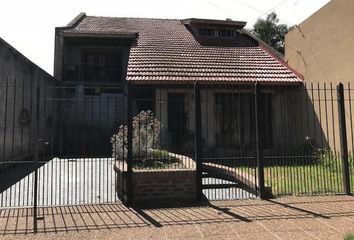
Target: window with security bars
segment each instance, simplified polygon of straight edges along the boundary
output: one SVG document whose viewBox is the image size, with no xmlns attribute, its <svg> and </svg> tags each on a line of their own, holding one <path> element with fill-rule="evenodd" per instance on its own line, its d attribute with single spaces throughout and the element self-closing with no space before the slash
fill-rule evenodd
<svg viewBox="0 0 354 240">
<path fill-rule="evenodd" d="M 234 148 L 238 149 L 248 147 L 252 147 L 254 144 L 255 129 L 254 122 L 255 124 L 254 115 L 254 95 L 251 93 L 215 93 L 214 118 L 215 116 L 215 133 L 216 147 L 223 148 Z M 261 139 L 264 148 L 268 149 L 272 147 L 272 94 L 262 94 L 261 106 L 262 106 L 261 112 L 262 122 L 260 127 L 262 132 Z"/>
<path fill-rule="evenodd" d="M 262 146 L 264 149 L 268 149 L 272 148 L 273 144 L 273 95 L 269 93 L 262 93 L 261 96 L 261 107 L 260 111 L 261 115 L 261 125 L 260 123 L 261 134 L 260 139 L 261 137 Z"/>
<path fill-rule="evenodd" d="M 84 80 L 90 82 L 106 82 L 121 81 L 122 73 L 121 54 L 112 52 L 86 52 L 84 55 Z"/>
</svg>

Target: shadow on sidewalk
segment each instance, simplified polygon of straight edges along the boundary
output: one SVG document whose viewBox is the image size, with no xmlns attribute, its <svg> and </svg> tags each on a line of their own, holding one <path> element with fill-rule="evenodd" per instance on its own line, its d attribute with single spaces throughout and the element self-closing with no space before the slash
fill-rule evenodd
<svg viewBox="0 0 354 240">
<path fill-rule="evenodd" d="M 119 203 L 115 204 L 86 205 L 70 206 L 44 207 L 38 208 L 38 216 L 41 218 L 38 221 L 38 233 L 50 233 L 90 231 L 104 229 L 126 229 L 150 227 L 159 227 L 185 225 L 200 224 L 222 224 L 236 222 L 247 224 L 254 221 L 296 219 L 333 218 L 347 216 L 354 216 L 354 211 L 349 211 L 342 208 L 342 204 L 349 204 L 354 207 L 354 199 L 346 197 L 342 198 L 328 197 L 328 202 L 322 198 L 317 201 L 312 199 L 310 202 L 299 202 L 296 198 L 293 202 L 250 200 L 228 202 L 206 202 L 194 205 L 157 208 L 130 208 Z M 32 208 L 15 209 L 0 209 L 0 235 L 17 234 L 28 234 L 32 233 L 33 221 L 33 213 Z"/>
</svg>

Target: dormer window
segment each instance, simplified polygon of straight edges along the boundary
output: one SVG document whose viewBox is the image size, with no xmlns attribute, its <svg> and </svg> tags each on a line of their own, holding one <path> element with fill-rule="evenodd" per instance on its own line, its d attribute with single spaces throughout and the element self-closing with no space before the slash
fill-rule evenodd
<svg viewBox="0 0 354 240">
<path fill-rule="evenodd" d="M 215 32 L 213 28 L 199 28 L 199 36 L 208 37 L 214 37 L 215 33 Z"/>
<path fill-rule="evenodd" d="M 234 30 L 230 29 L 219 29 L 218 32 L 218 37 L 225 38 L 234 38 Z"/>
<path fill-rule="evenodd" d="M 234 45 L 238 43 L 235 40 L 239 38 L 241 34 L 238 31 L 244 28 L 247 22 L 234 21 L 230 19 L 224 20 L 203 19 L 191 18 L 187 19 L 181 20 L 181 23 L 185 25 L 199 42 L 204 45 L 228 45 L 232 44 Z M 240 41 L 239 44 L 243 44 Z"/>
<path fill-rule="evenodd" d="M 228 38 L 230 39 L 235 37 L 235 30 L 227 28 L 211 28 L 202 27 L 198 28 L 198 35 L 201 37 L 209 37 L 224 38 Z"/>
</svg>

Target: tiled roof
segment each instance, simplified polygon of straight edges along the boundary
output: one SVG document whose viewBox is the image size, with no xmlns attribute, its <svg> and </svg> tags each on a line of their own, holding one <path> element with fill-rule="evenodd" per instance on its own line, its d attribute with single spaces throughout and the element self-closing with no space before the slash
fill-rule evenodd
<svg viewBox="0 0 354 240">
<path fill-rule="evenodd" d="M 127 80 L 134 81 L 150 82 L 201 81 L 217 81 L 228 82 L 232 81 L 241 82 L 276 82 L 293 83 L 302 81 L 294 72 L 290 70 L 284 62 L 273 55 L 257 44 L 246 34 L 237 34 L 234 44 L 223 46 L 212 46 L 204 44 L 197 40 L 188 29 L 180 20 L 164 19 L 126 18 L 98 17 L 86 16 L 72 29 L 68 29 L 63 32 L 70 34 L 87 34 L 87 33 L 108 35 L 121 34 L 138 34 L 137 43 L 132 46 L 129 58 L 127 74 Z"/>
</svg>

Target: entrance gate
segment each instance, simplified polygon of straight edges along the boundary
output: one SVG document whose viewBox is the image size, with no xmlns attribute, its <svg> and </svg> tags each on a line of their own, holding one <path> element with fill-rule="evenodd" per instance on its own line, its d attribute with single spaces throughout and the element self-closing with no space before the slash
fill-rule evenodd
<svg viewBox="0 0 354 240">
<path fill-rule="evenodd" d="M 264 188 L 264 181 L 259 181 L 259 157 L 260 141 L 258 141 L 261 129 L 257 129 L 257 114 L 258 98 L 252 86 L 227 86 L 223 85 L 217 86 L 201 86 L 197 83 L 194 88 L 196 116 L 196 150 L 197 172 L 199 180 L 199 199 L 205 198 L 209 200 L 221 200 L 244 199 L 255 198 L 259 196 L 259 190 Z"/>
<path fill-rule="evenodd" d="M 120 87 L 100 87 L 50 86 L 46 85 L 32 86 L 30 91 L 26 92 L 23 86 L 16 86 L 16 81 L 4 87 L 5 97 L 5 130 L 3 142 L 3 160 L 1 164 L 0 199 L 0 207 L 9 207 L 45 206 L 108 203 L 118 202 L 116 187 L 117 178 L 123 177 L 116 174 L 113 168 L 116 160 L 112 157 L 112 149 L 111 138 L 118 128 L 124 121 L 124 89 Z"/>
<path fill-rule="evenodd" d="M 185 186 L 196 186 L 197 200 L 222 200 L 280 196 L 290 194 L 304 195 L 315 194 L 351 194 L 353 163 L 347 141 L 353 139 L 351 132 L 345 129 L 352 129 L 352 89 L 347 88 L 348 98 L 344 98 L 343 85 L 330 89 L 298 86 L 261 87 L 257 85 L 214 85 L 155 86 L 134 86 L 127 84 L 123 86 L 105 87 L 72 86 L 20 83 L 8 80 L 1 90 L 5 94 L 1 103 L 3 130 L 1 138 L 2 161 L 0 167 L 0 207 L 34 207 L 34 220 L 37 206 L 69 205 L 124 202 L 130 204 L 137 193 L 133 191 L 132 173 L 136 170 L 146 170 L 167 168 L 174 169 L 180 168 L 189 174 L 193 183 L 184 182 Z M 154 116 L 154 127 L 158 126 L 159 144 L 151 144 L 156 149 L 151 149 L 147 143 L 151 138 L 138 134 L 152 131 L 152 141 L 157 141 L 154 129 L 148 131 L 142 127 L 140 117 Z M 119 130 L 127 128 L 121 131 L 122 145 L 115 145 L 112 138 Z M 121 146 L 121 155 L 112 155 L 112 151 L 117 152 L 116 146 Z M 178 185 L 171 182 L 176 191 L 184 191 Z M 195 169 L 196 177 L 189 171 Z M 340 142 L 335 136 L 339 132 Z M 181 179 L 174 178 L 175 183 Z"/>
</svg>

